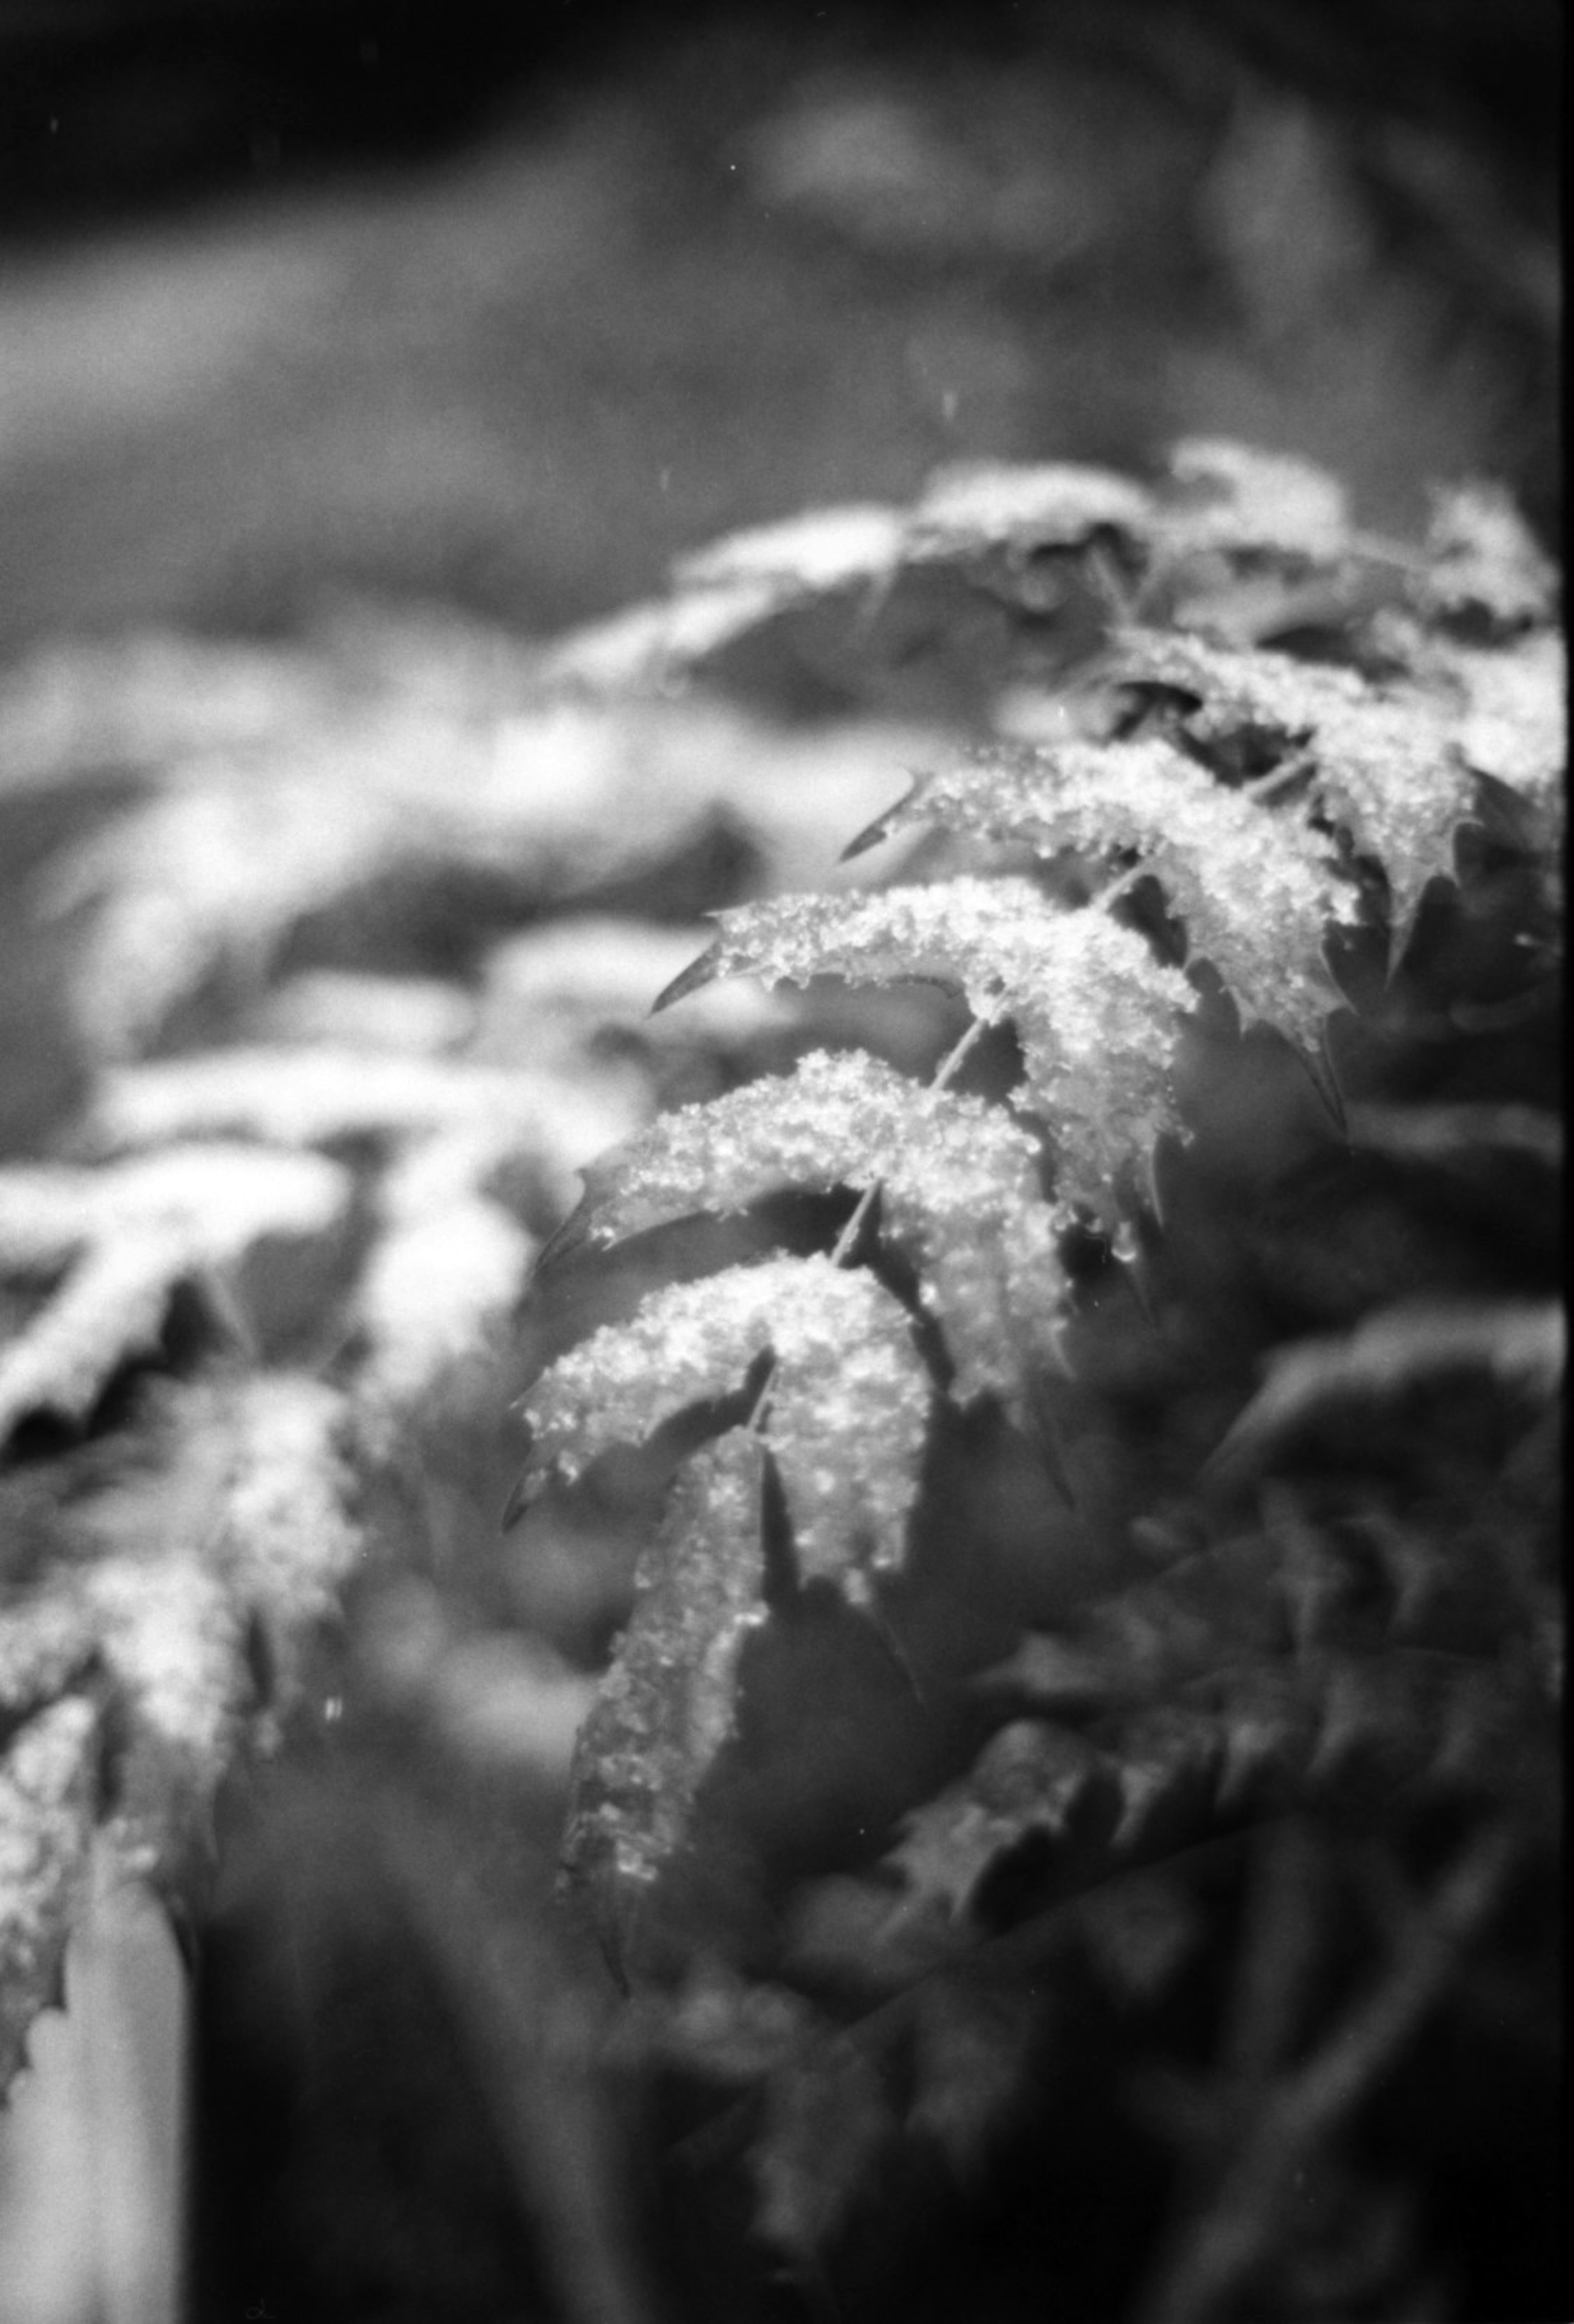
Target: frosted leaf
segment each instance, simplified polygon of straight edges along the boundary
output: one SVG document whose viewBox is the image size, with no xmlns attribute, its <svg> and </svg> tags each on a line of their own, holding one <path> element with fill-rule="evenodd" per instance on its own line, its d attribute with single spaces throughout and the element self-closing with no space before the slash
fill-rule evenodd
<svg viewBox="0 0 1574 2324">
<path fill-rule="evenodd" d="M 294 1696 L 308 1637 L 332 1612 L 361 1546 L 351 1512 L 352 1481 L 346 1457 L 349 1411 L 340 1392 L 306 1375 L 283 1370 L 168 1391 L 157 1409 L 151 1459 L 83 1505 L 79 1528 L 101 1554 L 88 1578 L 88 1602 L 124 1631 L 129 1683 L 149 1692 L 154 1726 L 163 1735 L 202 1729 L 229 1750 L 262 1713 L 270 1720 Z M 157 1676 L 159 1605 L 170 1615 L 171 1692 L 163 1697 Z M 267 1646 L 265 1674 L 252 1660 L 258 1635 Z M 144 1637 L 138 1627 L 144 1604 L 155 1628 Z"/>
<path fill-rule="evenodd" d="M 338 1227 L 348 1205 L 348 1175 L 325 1158 L 213 1144 L 177 1146 L 96 1170 L 42 1165 L 0 1172 L 0 1267 L 19 1275 L 66 1271 L 41 1310 L 0 1352 L 0 1440 L 31 1413 L 48 1410 L 74 1422 L 84 1418 L 121 1364 L 156 1347 L 177 1286 L 235 1267 L 263 1244 L 317 1243 Z"/>
<path fill-rule="evenodd" d="M 1171 908 L 1186 926 L 1191 955 L 1211 959 L 1245 1017 L 1272 1022 L 1309 1049 L 1318 1047 L 1321 1023 L 1338 996 L 1320 964 L 1320 945 L 1327 923 L 1347 916 L 1350 908 L 1301 822 L 1227 788 L 1166 742 L 1151 738 L 1101 745 L 1073 742 L 1032 752 L 990 752 L 946 771 L 926 775 L 873 829 L 877 836 L 924 821 L 998 841 L 1023 842 L 1046 858 L 1069 847 L 1095 861 L 1128 850 L 1164 887 Z"/>
<path fill-rule="evenodd" d="M 907 1519 L 916 1496 L 931 1388 L 901 1305 L 869 1275 L 812 1257 L 779 1259 L 663 1288 L 648 1296 L 630 1322 L 605 1327 L 546 1370 L 523 1404 L 533 1437 L 524 1480 L 528 1488 L 552 1472 L 572 1480 L 605 1449 L 645 1441 L 663 1419 L 688 1406 L 735 1393 L 764 1350 L 774 1353 L 768 1426 L 803 1573 L 837 1579 L 858 1595 L 863 1567 L 893 1568 L 902 1561 Z"/>
<path fill-rule="evenodd" d="M 996 545 L 1029 549 L 1082 547 L 1102 530 L 1144 539 L 1154 520 L 1153 495 L 1128 477 L 1094 466 L 1071 464 L 1019 465 L 983 462 L 944 467 L 932 475 L 913 512 L 910 529 L 914 543 L 922 550 L 960 552 Z"/>
<path fill-rule="evenodd" d="M 326 792 L 323 776 L 303 782 L 222 780 L 154 798 L 115 818 L 67 858 L 52 883 L 60 907 L 90 902 L 97 908 L 73 973 L 73 1012 L 91 1049 L 110 1056 L 135 1049 L 220 963 L 234 962 L 259 982 L 285 935 L 306 914 L 373 881 L 409 848 L 408 826 L 394 822 L 379 793 L 361 791 L 340 773 Z"/>
<path fill-rule="evenodd" d="M 219 1575 L 182 1545 L 145 1556 L 108 1556 L 88 1572 L 83 1588 L 97 1621 L 102 1655 L 113 1680 L 125 1734 L 116 1759 L 115 1823 L 119 1852 L 127 1869 L 146 1877 L 171 1868 L 185 1847 L 202 1836 L 208 1803 L 239 1740 L 253 1687 L 245 1649 L 242 1608 Z"/>
<path fill-rule="evenodd" d="M 84 1134 L 103 1150 L 160 1146 L 169 1139 L 234 1135 L 288 1147 L 371 1140 L 395 1149 L 384 1182 L 384 1208 L 400 1215 L 431 1211 L 483 1193 L 503 1180 L 553 1213 L 571 1207 L 576 1173 L 591 1156 L 629 1133 L 649 1108 L 643 1083 L 627 1073 L 516 1068 L 459 1058 L 398 1055 L 325 1046 L 231 1048 L 111 1070 L 102 1076 Z"/>
<path fill-rule="evenodd" d="M 220 1395 L 214 1408 L 223 1467 L 216 1527 L 208 1554 L 238 1600 L 264 1623 L 273 1648 L 275 1692 L 287 1698 L 296 1678 L 301 1645 L 311 1628 L 330 1617 L 361 1550 L 361 1534 L 350 1513 L 353 1482 L 346 1454 L 348 1413 L 340 1393 L 302 1373 L 258 1373 Z"/>
<path fill-rule="evenodd" d="M 717 976 L 748 973 L 801 984 L 818 975 L 838 975 L 858 983 L 915 978 L 960 984 L 975 1014 L 986 1021 L 1013 1020 L 1023 1050 L 1028 1102 L 1049 1120 L 1057 1143 L 1060 1196 L 1111 1210 L 1114 1182 L 1125 1165 L 1144 1162 L 1160 1133 L 1177 1126 L 1172 1084 L 1181 1022 L 1196 998 L 1182 974 L 1157 962 L 1142 938 L 1100 912 L 1060 910 L 1027 879 L 961 877 L 929 885 L 845 895 L 782 897 L 718 915 L 721 933 L 712 951 L 663 999 L 675 999 Z"/>
<path fill-rule="evenodd" d="M 0 1719 L 9 1725 L 21 1715 L 62 1694 L 90 1662 L 94 1643 L 91 1625 L 74 1594 L 37 1595 L 0 1613 Z"/>
<path fill-rule="evenodd" d="M 1296 457 L 1261 451 L 1227 439 L 1194 438 L 1175 445 L 1166 465 L 1186 498 L 1164 509 L 1161 539 L 1171 556 L 1209 551 L 1321 561 L 1345 554 L 1349 548 L 1347 503 L 1342 487 L 1323 471 Z"/>
<path fill-rule="evenodd" d="M 564 1091 L 516 1072 L 458 1059 L 363 1051 L 358 1046 L 237 1047 L 114 1069 L 103 1075 L 88 1126 L 89 1135 L 106 1151 L 161 1145 L 172 1139 L 242 1137 L 289 1147 L 316 1145 L 358 1138 L 398 1139 L 447 1130 L 481 1116 L 506 1115 L 522 1131 L 547 1113 Z"/>
<path fill-rule="evenodd" d="M 83 1889 L 98 1779 L 99 1716 L 94 1703 L 74 1695 L 45 1707 L 12 1736 L 0 1760 L 0 2097 L 24 2061 L 27 2032 L 38 2013 L 57 2000 L 65 1946 Z"/>
<path fill-rule="evenodd" d="M 114 1816 L 117 1851 L 127 1868 L 162 1882 L 178 1877 L 191 1852 L 207 1845 L 211 1797 L 242 1745 L 273 1740 L 278 1716 L 297 1693 L 308 1638 L 331 1612 L 360 1545 L 347 1510 L 351 1484 L 343 1452 L 347 1407 L 340 1394 L 304 1375 L 264 1373 L 216 1388 L 191 1388 L 170 1394 L 147 1460 L 84 1503 L 77 1519 L 82 1541 L 99 1553 L 74 1582 L 113 1699 Z"/>
<path fill-rule="evenodd" d="M 680 560 L 673 569 L 674 584 L 681 590 L 728 587 L 740 583 L 765 582 L 795 593 L 811 594 L 834 590 L 883 577 L 893 570 L 903 551 L 905 525 L 900 511 L 868 503 L 817 509 L 769 525 L 730 535 Z"/>
<path fill-rule="evenodd" d="M 796 593 L 775 579 L 749 578 L 638 604 L 573 632 L 544 656 L 541 673 L 546 684 L 607 692 L 662 691 L 692 668 L 770 618 Z"/>
<path fill-rule="evenodd" d="M 356 1379 L 356 1394 L 379 1434 L 400 1415 L 414 1414 L 460 1365 L 495 1348 L 520 1296 L 536 1245 L 525 1229 L 499 1204 L 476 1196 L 458 1201 L 429 1216 L 414 1213 L 375 1243 L 355 1296 L 353 1315 L 366 1343 L 366 1357 Z"/>
<path fill-rule="evenodd" d="M 679 1474 L 661 1527 L 638 1561 L 633 1610 L 575 1748 L 563 1861 L 569 1875 L 589 1884 L 617 1954 L 642 1897 L 684 1842 L 700 1785 L 735 1729 L 739 1656 L 749 1633 L 764 1619 L 764 1559 L 758 1534 L 762 1452 L 758 1441 L 737 1431 L 700 1450 Z"/>
<path fill-rule="evenodd" d="M 179 1238 L 147 1233 L 136 1242 L 100 1246 L 88 1254 L 21 1337 L 0 1349 L 0 1443 L 25 1418 L 45 1410 L 72 1424 L 83 1421 L 113 1376 L 125 1362 L 151 1354 L 160 1342 L 174 1285 L 189 1273 L 188 1254 Z"/>
<path fill-rule="evenodd" d="M 1463 688 L 1464 708 L 1458 733 L 1459 749 L 1469 765 L 1504 783 L 1542 807 L 1560 804 L 1568 761 L 1567 663 L 1563 640 L 1555 632 L 1538 632 L 1493 651 L 1457 647 L 1449 656 L 1449 669 Z"/>
<path fill-rule="evenodd" d="M 1220 648 L 1178 637 L 1127 639 L 1122 663 L 1124 675 L 1197 694 L 1199 706 L 1182 717 L 1186 730 L 1203 744 L 1276 737 L 1283 758 L 1304 759 L 1313 770 L 1315 799 L 1328 816 L 1345 825 L 1357 849 L 1382 864 L 1389 883 L 1395 956 L 1402 952 L 1428 880 L 1451 872 L 1453 835 L 1475 803 L 1475 780 L 1460 752 L 1455 722 L 1442 705 L 1416 688 L 1403 694 L 1383 693 L 1347 669 L 1310 665 L 1276 653 Z"/>
<path fill-rule="evenodd" d="M 879 591 L 910 567 L 954 559 L 965 562 L 993 548 L 1014 551 L 1084 546 L 1101 530 L 1143 538 L 1152 521 L 1152 500 L 1141 486 L 1111 472 L 1067 465 L 1021 466 L 982 463 L 940 470 L 911 511 L 863 503 L 813 511 L 727 537 L 681 559 L 674 569 L 671 594 L 577 632 L 547 655 L 543 673 L 550 682 L 583 684 L 598 689 L 662 689 L 750 631 L 801 604 L 851 591 Z"/>
<path fill-rule="evenodd" d="M 1038 1193 L 1035 1141 L 1001 1109 L 945 1090 L 926 1090 L 873 1057 L 816 1053 L 801 1060 L 792 1075 L 758 1081 L 718 1099 L 663 1116 L 588 1172 L 584 1227 L 592 1240 L 606 1243 L 697 1211 L 735 1212 L 781 1188 L 881 1187 L 881 1225 L 913 1262 L 926 1305 L 940 1326 L 957 1368 L 952 1393 L 961 1401 L 991 1390 L 1018 1412 L 1032 1368 L 1051 1362 L 1067 1293 L 1055 1243 L 1058 1221 Z"/>
<path fill-rule="evenodd" d="M 1505 630 L 1549 619 L 1554 608 L 1557 576 L 1506 490 L 1478 481 L 1436 491 L 1426 538 L 1427 560 L 1412 590 L 1423 610 L 1446 616 L 1478 612 Z"/>
</svg>

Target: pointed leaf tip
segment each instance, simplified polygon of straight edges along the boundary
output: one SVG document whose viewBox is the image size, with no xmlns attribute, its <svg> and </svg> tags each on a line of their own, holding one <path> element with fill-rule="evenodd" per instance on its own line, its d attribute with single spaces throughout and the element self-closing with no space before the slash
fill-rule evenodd
<svg viewBox="0 0 1574 2324">
<path fill-rule="evenodd" d="M 718 939 L 660 991 L 651 1006 L 650 1014 L 653 1017 L 716 980 L 721 973 L 722 946 Z"/>
</svg>

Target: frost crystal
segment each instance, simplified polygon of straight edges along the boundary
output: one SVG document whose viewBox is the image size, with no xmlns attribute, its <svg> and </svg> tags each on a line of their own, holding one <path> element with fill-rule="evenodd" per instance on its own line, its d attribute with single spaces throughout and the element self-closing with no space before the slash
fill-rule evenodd
<svg viewBox="0 0 1574 2324">
<path fill-rule="evenodd" d="M 661 1119 L 587 1173 L 586 1230 L 592 1240 L 606 1243 L 698 1210 L 736 1211 L 780 1188 L 881 1187 L 881 1227 L 906 1251 L 921 1278 L 921 1296 L 943 1332 L 957 1368 L 952 1391 L 960 1401 L 992 1390 L 1020 1414 L 1025 1381 L 1051 1357 L 1066 1288 L 1056 1250 L 1057 1216 L 1039 1197 L 1035 1141 L 999 1107 L 947 1091 L 924 1089 L 871 1056 L 814 1053 L 788 1077 L 764 1079 L 707 1104 L 688 1107 Z"/>
<path fill-rule="evenodd" d="M 533 1439 L 526 1482 L 554 1471 L 572 1480 L 605 1449 L 643 1442 L 665 1418 L 690 1405 L 735 1393 L 765 1349 L 773 1354 L 767 1432 L 781 1474 L 802 1572 L 845 1581 L 856 1595 L 862 1567 L 894 1568 L 903 1559 L 907 1517 L 915 1499 L 931 1389 L 902 1306 L 868 1274 L 812 1258 L 778 1259 L 663 1288 L 646 1298 L 630 1322 L 603 1328 L 546 1370 L 523 1402 Z"/>
</svg>

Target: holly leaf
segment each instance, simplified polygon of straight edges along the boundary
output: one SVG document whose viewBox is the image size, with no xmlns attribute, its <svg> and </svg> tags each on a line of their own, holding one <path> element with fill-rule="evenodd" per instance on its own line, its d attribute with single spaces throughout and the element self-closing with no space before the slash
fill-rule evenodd
<svg viewBox="0 0 1574 2324">
<path fill-rule="evenodd" d="M 690 1406 L 736 1394 L 762 1354 L 771 1352 L 767 1442 L 778 1470 L 802 1573 L 833 1579 L 855 1599 L 865 1594 L 866 1572 L 893 1569 L 903 1557 L 906 1523 L 916 1495 L 932 1388 L 902 1305 L 868 1274 L 811 1256 L 734 1268 L 697 1282 L 669 1286 L 647 1297 L 630 1322 L 605 1327 L 546 1370 L 523 1402 L 532 1441 L 520 1493 L 528 1500 L 552 1477 L 573 1481 L 597 1455 L 616 1444 L 640 1444 L 667 1417 Z"/>
<path fill-rule="evenodd" d="M 1183 975 L 1157 961 L 1143 938 L 1097 910 L 1060 910 L 1027 879 L 959 877 L 924 887 L 898 887 L 868 893 L 789 896 L 720 913 L 718 943 L 656 1004 L 665 1006 L 719 977 L 746 974 L 803 985 L 815 976 L 839 976 L 857 984 L 913 978 L 958 985 L 981 1020 L 1013 1022 L 1023 1051 L 1026 1102 L 1050 1124 L 1058 1156 L 1057 1193 L 1109 1213 L 1115 1207 L 1114 1183 L 1128 1166 L 1146 1167 L 1159 1135 L 1180 1126 L 1172 1085 L 1181 1026 L 1196 998 Z"/>
<path fill-rule="evenodd" d="M 1047 859 L 1070 848 L 1097 864 L 1125 854 L 1158 880 L 1187 931 L 1190 956 L 1212 961 L 1246 1020 L 1264 1019 L 1310 1051 L 1319 1049 L 1322 1022 L 1340 998 L 1320 959 L 1326 927 L 1352 916 L 1356 891 L 1335 879 L 1302 822 L 1218 782 L 1205 769 L 1159 737 L 1127 742 L 979 753 L 956 768 L 920 777 L 908 795 L 856 841 L 849 853 L 920 822 L 1030 847 Z"/>
<path fill-rule="evenodd" d="M 1001 1108 L 942 1089 L 925 1089 L 872 1056 L 816 1052 L 801 1060 L 792 1075 L 762 1079 L 718 1099 L 665 1115 L 590 1167 L 580 1212 L 567 1230 L 567 1240 L 606 1244 L 698 1211 L 734 1213 L 783 1187 L 881 1189 L 880 1228 L 909 1258 L 957 1367 L 951 1392 L 960 1401 L 992 1391 L 1022 1417 L 1035 1371 L 1052 1360 L 1068 1295 L 1056 1242 L 1063 1218 L 1043 1203 L 1037 1189 L 1037 1142 Z"/>
<path fill-rule="evenodd" d="M 736 1725 L 738 1668 L 746 1637 L 764 1620 L 764 1556 L 758 1521 L 764 1450 L 757 1438 L 735 1431 L 699 1451 L 679 1473 L 662 1524 L 638 1560 L 633 1609 L 575 1747 L 563 1856 L 565 1873 L 588 1886 L 610 1957 L 620 1966 L 631 1950 L 644 1898 L 687 1840 L 699 1789 Z"/>
<path fill-rule="evenodd" d="M 1127 632 L 1119 665 L 1124 678 L 1193 695 L 1198 706 L 1180 715 L 1180 725 L 1204 750 L 1250 750 L 1288 770 L 1305 768 L 1317 809 L 1347 829 L 1356 849 L 1380 864 L 1389 883 L 1394 959 L 1403 953 L 1425 885 L 1434 876 L 1452 876 L 1454 834 L 1475 807 L 1476 780 L 1460 751 L 1457 723 L 1433 696 L 1413 687 L 1400 692 L 1383 691 L 1348 669 L 1305 663 L 1276 652 L 1221 647 L 1177 635 L 1147 637 Z"/>
</svg>

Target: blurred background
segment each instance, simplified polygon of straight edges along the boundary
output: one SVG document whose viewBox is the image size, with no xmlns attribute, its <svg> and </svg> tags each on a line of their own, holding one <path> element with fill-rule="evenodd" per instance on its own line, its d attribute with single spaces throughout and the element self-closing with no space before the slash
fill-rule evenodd
<svg viewBox="0 0 1574 2324">
<path fill-rule="evenodd" d="M 1204 431 L 1303 452 L 1344 474 L 1373 523 L 1413 522 L 1427 478 L 1480 469 L 1510 481 L 1542 528 L 1555 511 L 1557 0 L 1375 0 L 1357 13 L 1308 0 L 990 0 L 975 6 L 643 5 L 634 0 L 540 0 L 507 10 L 431 0 L 15 0 L 0 11 L 0 655 L 57 633 L 153 622 L 277 632 L 343 591 L 445 602 L 532 630 L 560 626 L 647 590 L 672 552 L 724 529 L 828 499 L 905 497 L 935 462 L 967 455 L 1140 461 L 1178 434 Z"/>
</svg>

